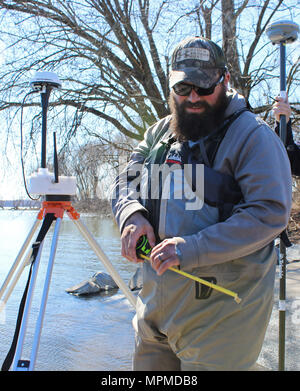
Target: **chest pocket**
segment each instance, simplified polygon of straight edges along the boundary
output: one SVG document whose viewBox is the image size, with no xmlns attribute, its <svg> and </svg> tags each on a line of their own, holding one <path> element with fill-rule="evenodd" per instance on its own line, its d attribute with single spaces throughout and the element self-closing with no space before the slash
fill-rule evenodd
<svg viewBox="0 0 300 391">
<path fill-rule="evenodd" d="M 192 198 L 189 193 L 190 189 L 198 200 L 202 199 L 204 203 L 212 207 L 218 208 L 219 214 L 218 221 L 224 221 L 231 215 L 233 207 L 243 199 L 242 193 L 238 184 L 232 176 L 220 172 L 209 166 L 208 158 L 201 153 L 201 147 L 198 143 L 191 148 L 188 142 L 180 143 L 176 142 L 170 149 L 166 157 L 165 164 L 168 166 L 176 167 L 176 165 L 183 170 L 182 181 L 184 185 L 183 194 L 188 195 L 187 200 Z M 199 200 L 196 204 L 200 205 Z M 176 177 L 179 178 L 179 173 Z M 187 209 L 192 209 L 187 206 Z"/>
</svg>

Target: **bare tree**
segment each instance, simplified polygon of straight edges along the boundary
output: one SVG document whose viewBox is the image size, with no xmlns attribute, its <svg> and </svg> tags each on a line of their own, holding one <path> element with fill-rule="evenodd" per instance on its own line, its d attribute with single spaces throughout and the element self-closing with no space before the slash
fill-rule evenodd
<svg viewBox="0 0 300 391">
<path fill-rule="evenodd" d="M 91 139 L 81 144 L 72 140 L 58 153 L 58 161 L 59 175 L 76 176 L 77 190 L 77 200 L 86 200 L 105 199 L 109 196 L 112 180 L 118 173 L 120 162 L 127 162 L 131 152 L 131 148 L 128 148 L 129 141 L 123 134 L 118 134 L 115 139 L 108 142 L 102 140 L 96 143 Z M 53 171 L 53 163 L 49 159 L 48 164 L 49 169 Z"/>
<path fill-rule="evenodd" d="M 168 75 L 171 51 L 176 43 L 186 35 L 203 35 L 220 43 L 223 47 L 232 77 L 232 85 L 247 98 L 258 113 L 269 112 L 272 103 L 267 99 L 273 84 L 278 63 L 273 61 L 275 48 L 264 37 L 265 27 L 274 17 L 278 17 L 289 8 L 290 13 L 297 15 L 296 0 L 263 0 L 255 1 L 214 0 L 184 1 L 164 0 L 152 2 L 148 0 L 38 0 L 0 0 L 0 10 L 2 14 L 0 36 L 7 46 L 5 62 L 0 69 L 0 112 L 21 105 L 20 95 L 27 87 L 29 72 L 33 70 L 51 70 L 57 72 L 63 82 L 63 88 L 51 104 L 64 136 L 65 144 L 79 131 L 83 134 L 90 134 L 110 141 L 110 135 L 117 131 L 134 140 L 141 140 L 147 127 L 168 114 Z M 288 88 L 292 94 L 299 83 L 299 62 L 291 66 L 288 81 Z M 292 102 L 295 117 L 299 115 L 298 107 Z M 26 105 L 38 105 L 35 100 Z"/>
<path fill-rule="evenodd" d="M 76 122 L 82 112 L 89 113 L 108 122 L 124 134 L 134 139 L 141 139 L 146 127 L 156 119 L 167 114 L 167 80 L 153 37 L 155 22 L 151 23 L 149 12 L 149 1 L 139 1 L 137 6 L 131 1 L 101 1 L 87 0 L 82 2 L 68 1 L 1 1 L 0 8 L 10 10 L 3 18 L 14 17 L 19 28 L 15 30 L 11 45 L 14 50 L 26 43 L 25 56 L 24 51 L 7 64 L 1 75 L 10 91 L 15 87 L 24 87 L 25 81 L 23 76 L 25 72 L 32 69 L 54 70 L 63 75 L 64 86 L 61 96 L 54 104 L 75 108 Z M 19 103 L 12 99 L 12 94 L 5 93 L 9 99 L 2 100 L 1 110 Z M 143 31 L 140 36 L 135 27 L 139 22 Z M 145 36 L 150 44 L 147 54 L 144 42 Z M 162 3 L 155 17 L 158 18 L 164 4 Z"/>
</svg>

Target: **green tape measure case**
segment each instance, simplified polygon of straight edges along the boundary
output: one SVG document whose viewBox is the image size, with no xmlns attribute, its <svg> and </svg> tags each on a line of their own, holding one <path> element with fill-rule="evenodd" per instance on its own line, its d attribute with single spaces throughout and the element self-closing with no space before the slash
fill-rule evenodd
<svg viewBox="0 0 300 391">
<path fill-rule="evenodd" d="M 151 251 L 152 249 L 146 235 L 144 235 L 140 237 L 136 245 L 136 252 L 138 259 L 142 255 L 146 256 L 150 256 Z"/>
</svg>

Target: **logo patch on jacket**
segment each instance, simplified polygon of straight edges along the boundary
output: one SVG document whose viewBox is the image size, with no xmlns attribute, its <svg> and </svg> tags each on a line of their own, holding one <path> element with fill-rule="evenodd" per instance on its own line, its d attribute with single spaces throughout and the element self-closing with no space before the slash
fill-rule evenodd
<svg viewBox="0 0 300 391">
<path fill-rule="evenodd" d="M 182 158 L 178 151 L 174 150 L 171 150 L 168 155 L 166 159 L 166 163 L 171 164 L 178 164 L 182 165 Z"/>
</svg>

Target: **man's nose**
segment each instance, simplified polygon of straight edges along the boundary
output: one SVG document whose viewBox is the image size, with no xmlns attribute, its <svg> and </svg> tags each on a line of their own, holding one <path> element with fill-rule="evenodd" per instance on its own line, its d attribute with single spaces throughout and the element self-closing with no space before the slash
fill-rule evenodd
<svg viewBox="0 0 300 391">
<path fill-rule="evenodd" d="M 192 103 L 194 103 L 200 100 L 201 100 L 201 99 L 197 93 L 196 93 L 194 89 L 192 89 L 190 94 L 187 98 L 188 101 Z"/>
</svg>

